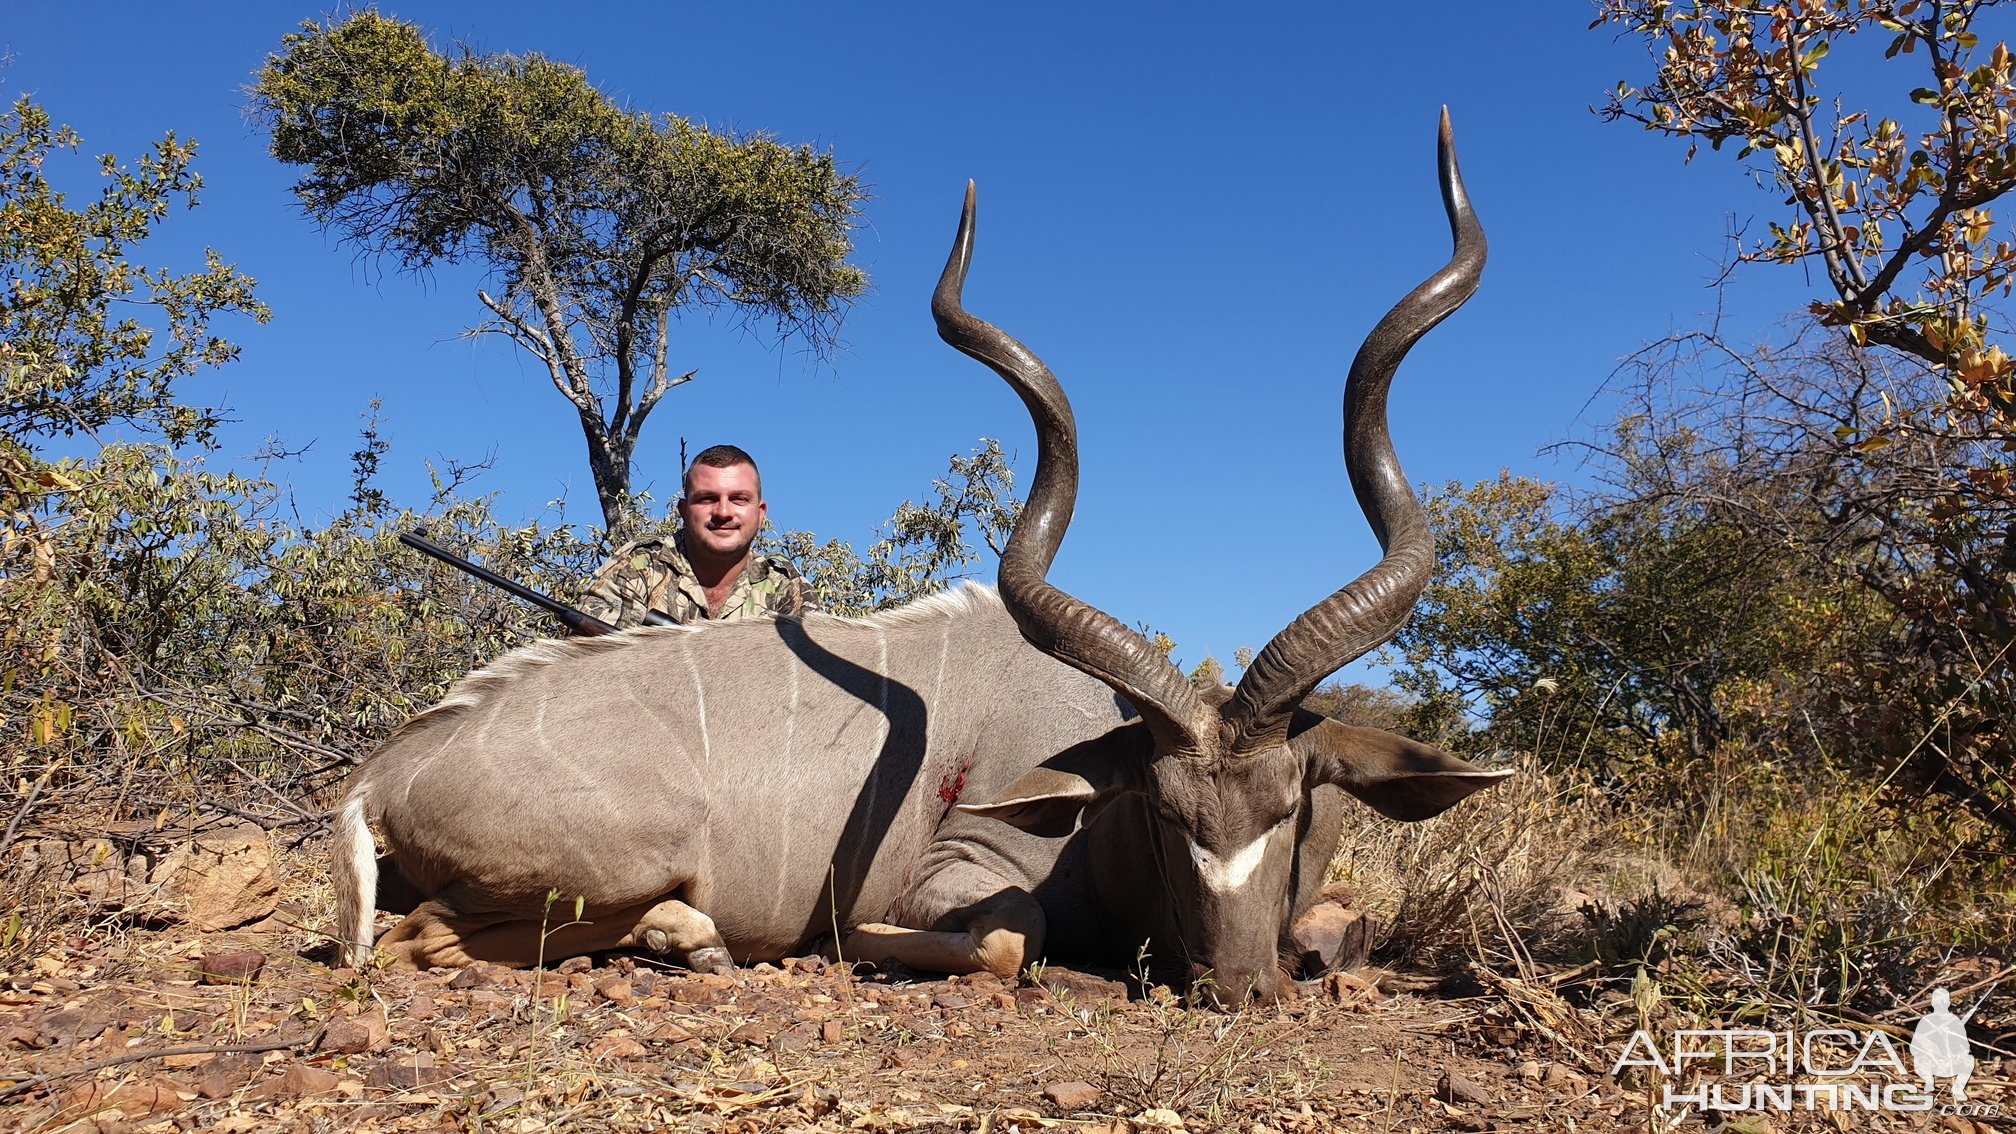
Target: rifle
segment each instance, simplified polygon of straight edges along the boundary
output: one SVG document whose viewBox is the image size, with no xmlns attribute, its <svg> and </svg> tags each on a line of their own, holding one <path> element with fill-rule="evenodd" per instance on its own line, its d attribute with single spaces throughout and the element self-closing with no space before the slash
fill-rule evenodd
<svg viewBox="0 0 2016 1134">
<path fill-rule="evenodd" d="M 544 594 L 490 571 L 435 544 L 417 533 L 400 533 L 397 538 L 402 543 L 557 616 L 571 633 L 578 636 L 600 636 L 617 632 L 617 628 L 574 609 Z M 648 610 L 642 624 L 652 626 L 677 625 L 670 618 L 655 610 Z"/>
</svg>

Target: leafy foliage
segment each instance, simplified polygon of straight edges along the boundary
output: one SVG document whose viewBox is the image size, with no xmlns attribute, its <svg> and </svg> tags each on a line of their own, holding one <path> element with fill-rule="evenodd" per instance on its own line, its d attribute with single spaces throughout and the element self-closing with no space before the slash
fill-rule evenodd
<svg viewBox="0 0 2016 1134">
<path fill-rule="evenodd" d="M 1670 136 L 1744 143 L 1736 156 L 1784 192 L 1791 212 L 1741 258 L 1770 264 L 1819 260 L 1831 295 L 1811 308 L 1819 326 L 1839 329 L 1840 342 L 1816 344 L 1804 334 L 1771 348 L 1735 349 L 1710 330 L 1655 347 L 1633 363 L 1649 419 L 1676 414 L 1704 419 L 1716 463 L 1679 468 L 1663 489 L 1682 501 L 1744 500 L 1743 529 L 1824 580 L 1878 600 L 1893 622 L 1882 641 L 1840 661 L 1856 673 L 1825 716 L 1845 742 L 1882 763 L 1871 771 L 1903 790 L 1935 790 L 2016 836 L 2016 740 L 2007 715 L 2016 684 L 2016 481 L 2008 458 L 2016 431 L 2016 367 L 1999 344 L 1996 298 L 2010 291 L 2016 250 L 1987 207 L 2016 186 L 2015 82 L 2007 43 L 1984 44 L 1979 28 L 1997 0 L 1852 0 L 1749 6 L 1715 0 L 1679 4 L 1598 0 L 1599 20 L 1640 36 L 1655 55 L 1655 79 L 1641 87 L 1620 84 L 1604 113 Z M 1848 46 L 1886 45 L 1861 73 L 1896 76 L 1887 104 L 1826 97 L 1822 76 L 1843 73 Z M 1656 396 L 1677 370 L 1699 365 L 1702 393 Z"/>
<path fill-rule="evenodd" d="M 1688 506 L 1631 484 L 1618 495 L 1563 502 L 1544 484 L 1504 476 L 1466 489 L 1453 485 L 1429 500 L 1441 565 L 1416 617 L 1394 642 L 1408 664 L 1397 682 L 1424 702 L 1416 716 L 1427 729 L 1474 747 L 1510 746 L 1612 770 L 1646 758 L 1700 760 L 1740 734 L 1743 743 L 1803 751 L 1798 734 L 1761 725 L 1751 704 L 1761 696 L 1778 712 L 1810 706 L 1838 683 L 1841 665 L 1871 633 L 1869 603 L 1768 541 L 1751 538 L 1736 510 Z M 1489 714 L 1485 730 L 1468 738 L 1449 726 L 1474 704 Z"/>
<path fill-rule="evenodd" d="M 270 57 L 254 88 L 255 107 L 270 129 L 273 156 L 308 171 L 294 187 L 308 216 L 355 244 L 412 271 L 473 258 L 496 269 L 501 292 L 478 292 L 491 317 L 475 330 L 504 335 L 539 361 L 580 422 L 606 525 L 620 543 L 639 523 L 630 491 L 632 457 L 642 427 L 665 393 L 695 376 L 669 366 L 670 320 L 688 309 L 722 310 L 803 338 L 821 353 L 833 345 L 845 304 L 866 290 L 866 273 L 849 263 L 851 231 L 866 190 L 826 152 L 780 144 L 766 135 L 723 135 L 683 119 L 628 112 L 593 88 L 579 69 L 536 55 L 437 53 L 415 26 L 367 11 L 327 24 L 308 23 Z"/>
<path fill-rule="evenodd" d="M 2016 275 L 2016 245 L 1998 233 L 1987 206 L 2016 187 L 2016 84 L 2006 43 L 1984 49 L 1975 25 L 1998 0 L 1840 0 L 1756 5 L 1725 0 L 1598 0 L 1599 19 L 1641 38 L 1657 59 L 1654 79 L 1640 88 L 1620 82 L 1603 113 L 1670 136 L 1740 144 L 1738 158 L 1785 192 L 1795 215 L 1770 225 L 1770 237 L 1743 253 L 1746 260 L 1787 263 L 1818 259 L 1835 298 L 1815 305 L 1815 314 L 1863 342 L 1893 347 L 1952 370 L 1962 384 L 1955 405 L 2005 418 L 2016 406 L 2011 360 L 1989 340 L 1988 299 Z M 1854 108 L 1829 95 L 1824 78 L 1854 66 L 1845 56 L 1857 46 L 1870 52 L 1879 41 L 1894 100 L 1880 108 Z"/>
<path fill-rule="evenodd" d="M 1021 508 L 1013 493 L 1013 472 L 996 439 L 984 439 L 968 457 L 952 456 L 947 478 L 932 482 L 937 501 L 924 506 L 905 500 L 882 527 L 883 534 L 862 556 L 851 544 L 837 539 L 821 543 L 811 532 L 789 531 L 777 539 L 772 550 L 785 556 L 805 575 L 814 602 L 826 613 L 855 616 L 897 606 L 941 591 L 975 561 L 979 553 L 967 540 L 968 528 L 998 558 Z"/>
<path fill-rule="evenodd" d="M 97 431 L 119 423 L 157 434 L 172 443 L 207 441 L 217 421 L 214 411 L 178 403 L 171 387 L 180 379 L 237 357 L 238 347 L 212 333 L 209 323 L 218 314 L 243 314 L 264 323 L 269 311 L 253 296 L 253 282 L 210 251 L 202 271 L 178 273 L 133 262 L 131 256 L 178 204 L 194 208 L 202 180 L 191 167 L 196 145 L 169 135 L 129 168 L 109 154 L 98 161 L 103 186 L 95 199 L 78 209 L 49 180 L 50 159 L 79 150 L 82 140 L 25 95 L 0 116 L 0 275 L 8 284 L 0 309 L 0 430 L 20 443 Z"/>
</svg>

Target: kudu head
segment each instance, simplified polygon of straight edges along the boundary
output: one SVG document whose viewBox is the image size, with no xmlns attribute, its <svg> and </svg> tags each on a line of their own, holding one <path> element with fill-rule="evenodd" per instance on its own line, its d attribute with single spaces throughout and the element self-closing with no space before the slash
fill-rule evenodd
<svg viewBox="0 0 2016 1134">
<path fill-rule="evenodd" d="M 1021 778 L 995 801 L 961 806 L 1043 834 L 1067 834 L 1124 793 L 1145 797 L 1151 856 L 1163 877 L 1140 882 L 1166 890 L 1184 960 L 1214 1002 L 1224 1005 L 1273 997 L 1282 985 L 1278 942 L 1287 919 L 1301 813 L 1314 786 L 1333 784 L 1396 820 L 1426 819 L 1501 777 L 1422 744 L 1374 729 L 1344 727 L 1297 708 L 1322 678 L 1389 639 L 1409 615 L 1435 564 L 1431 532 L 1391 445 L 1385 406 L 1392 377 L 1409 347 L 1474 293 L 1485 258 L 1485 239 L 1462 187 L 1446 112 L 1440 134 L 1440 184 L 1456 247 L 1450 262 L 1392 309 L 1371 332 L 1351 366 L 1344 398 L 1344 451 L 1352 487 L 1385 552 L 1378 564 L 1289 623 L 1255 658 L 1234 690 L 1200 691 L 1138 632 L 1045 581 L 1074 508 L 1078 477 L 1075 423 L 1065 396 L 1049 369 L 1014 338 L 963 310 L 961 296 L 974 242 L 974 195 L 970 187 L 955 246 L 933 297 L 933 311 L 941 338 L 996 371 L 1016 390 L 1035 420 L 1039 461 L 1026 506 L 1000 563 L 999 592 L 1023 634 L 1038 649 L 1112 686 L 1142 717 L 1106 742 L 1063 754 Z"/>
</svg>

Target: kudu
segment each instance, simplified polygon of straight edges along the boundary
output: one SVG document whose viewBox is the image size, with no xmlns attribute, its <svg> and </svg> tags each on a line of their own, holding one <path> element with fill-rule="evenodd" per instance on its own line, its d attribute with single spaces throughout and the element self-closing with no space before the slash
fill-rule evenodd
<svg viewBox="0 0 2016 1134">
<path fill-rule="evenodd" d="M 398 961 L 427 967 L 486 959 L 514 964 L 636 944 L 711 971 L 782 956 L 831 938 L 848 959 L 896 960 L 924 970 L 1017 972 L 1042 955 L 1126 961 L 1146 943 L 1160 961 L 1181 961 L 1217 995 L 1269 997 L 1280 984 L 1278 944 L 1293 915 L 1313 901 L 1342 828 L 1341 788 L 1393 819 L 1425 819 L 1502 776 L 1394 734 L 1321 720 L 1297 705 L 1324 676 L 1390 637 L 1409 613 L 1433 566 L 1431 533 L 1391 448 L 1384 407 L 1391 378 L 1409 346 L 1474 292 L 1486 246 L 1460 181 L 1445 114 L 1440 141 L 1441 188 L 1456 242 L 1452 260 L 1379 322 L 1352 364 L 1345 397 L 1346 464 L 1362 508 L 1386 550 L 1379 565 L 1293 621 L 1260 652 L 1235 690 L 1199 691 L 1141 635 L 1044 581 L 1071 517 L 1077 486 L 1076 424 L 1056 379 L 1024 346 L 960 306 L 975 233 L 972 188 L 932 307 L 942 338 L 1003 376 L 1033 414 L 1040 453 L 1029 499 L 1001 560 L 998 593 L 974 586 L 857 621 L 824 616 L 663 629 L 531 645 L 466 678 L 442 703 L 405 722 L 354 777 L 335 828 L 339 928 L 354 963 L 370 957 L 378 878 L 374 827 L 420 904 L 378 943 Z"/>
</svg>

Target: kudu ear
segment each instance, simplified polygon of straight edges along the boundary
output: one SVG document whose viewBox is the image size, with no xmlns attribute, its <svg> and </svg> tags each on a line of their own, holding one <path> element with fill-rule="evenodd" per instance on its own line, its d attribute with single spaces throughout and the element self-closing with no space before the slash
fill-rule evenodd
<svg viewBox="0 0 2016 1134">
<path fill-rule="evenodd" d="M 1293 738 L 1290 746 L 1303 756 L 1309 784 L 1330 783 L 1353 795 L 1383 815 L 1401 821 L 1417 821 L 1437 815 L 1473 793 L 1512 775 L 1511 770 L 1488 770 L 1433 747 L 1379 729 L 1344 725 L 1324 719 Z"/>
<path fill-rule="evenodd" d="M 1136 721 L 1060 752 L 1016 780 L 991 802 L 956 805 L 961 812 L 993 818 L 1045 838 L 1062 838 L 1091 823 L 1103 808 L 1126 792 L 1143 790 L 1143 773 L 1152 750 L 1152 739 L 1145 724 Z"/>
</svg>

